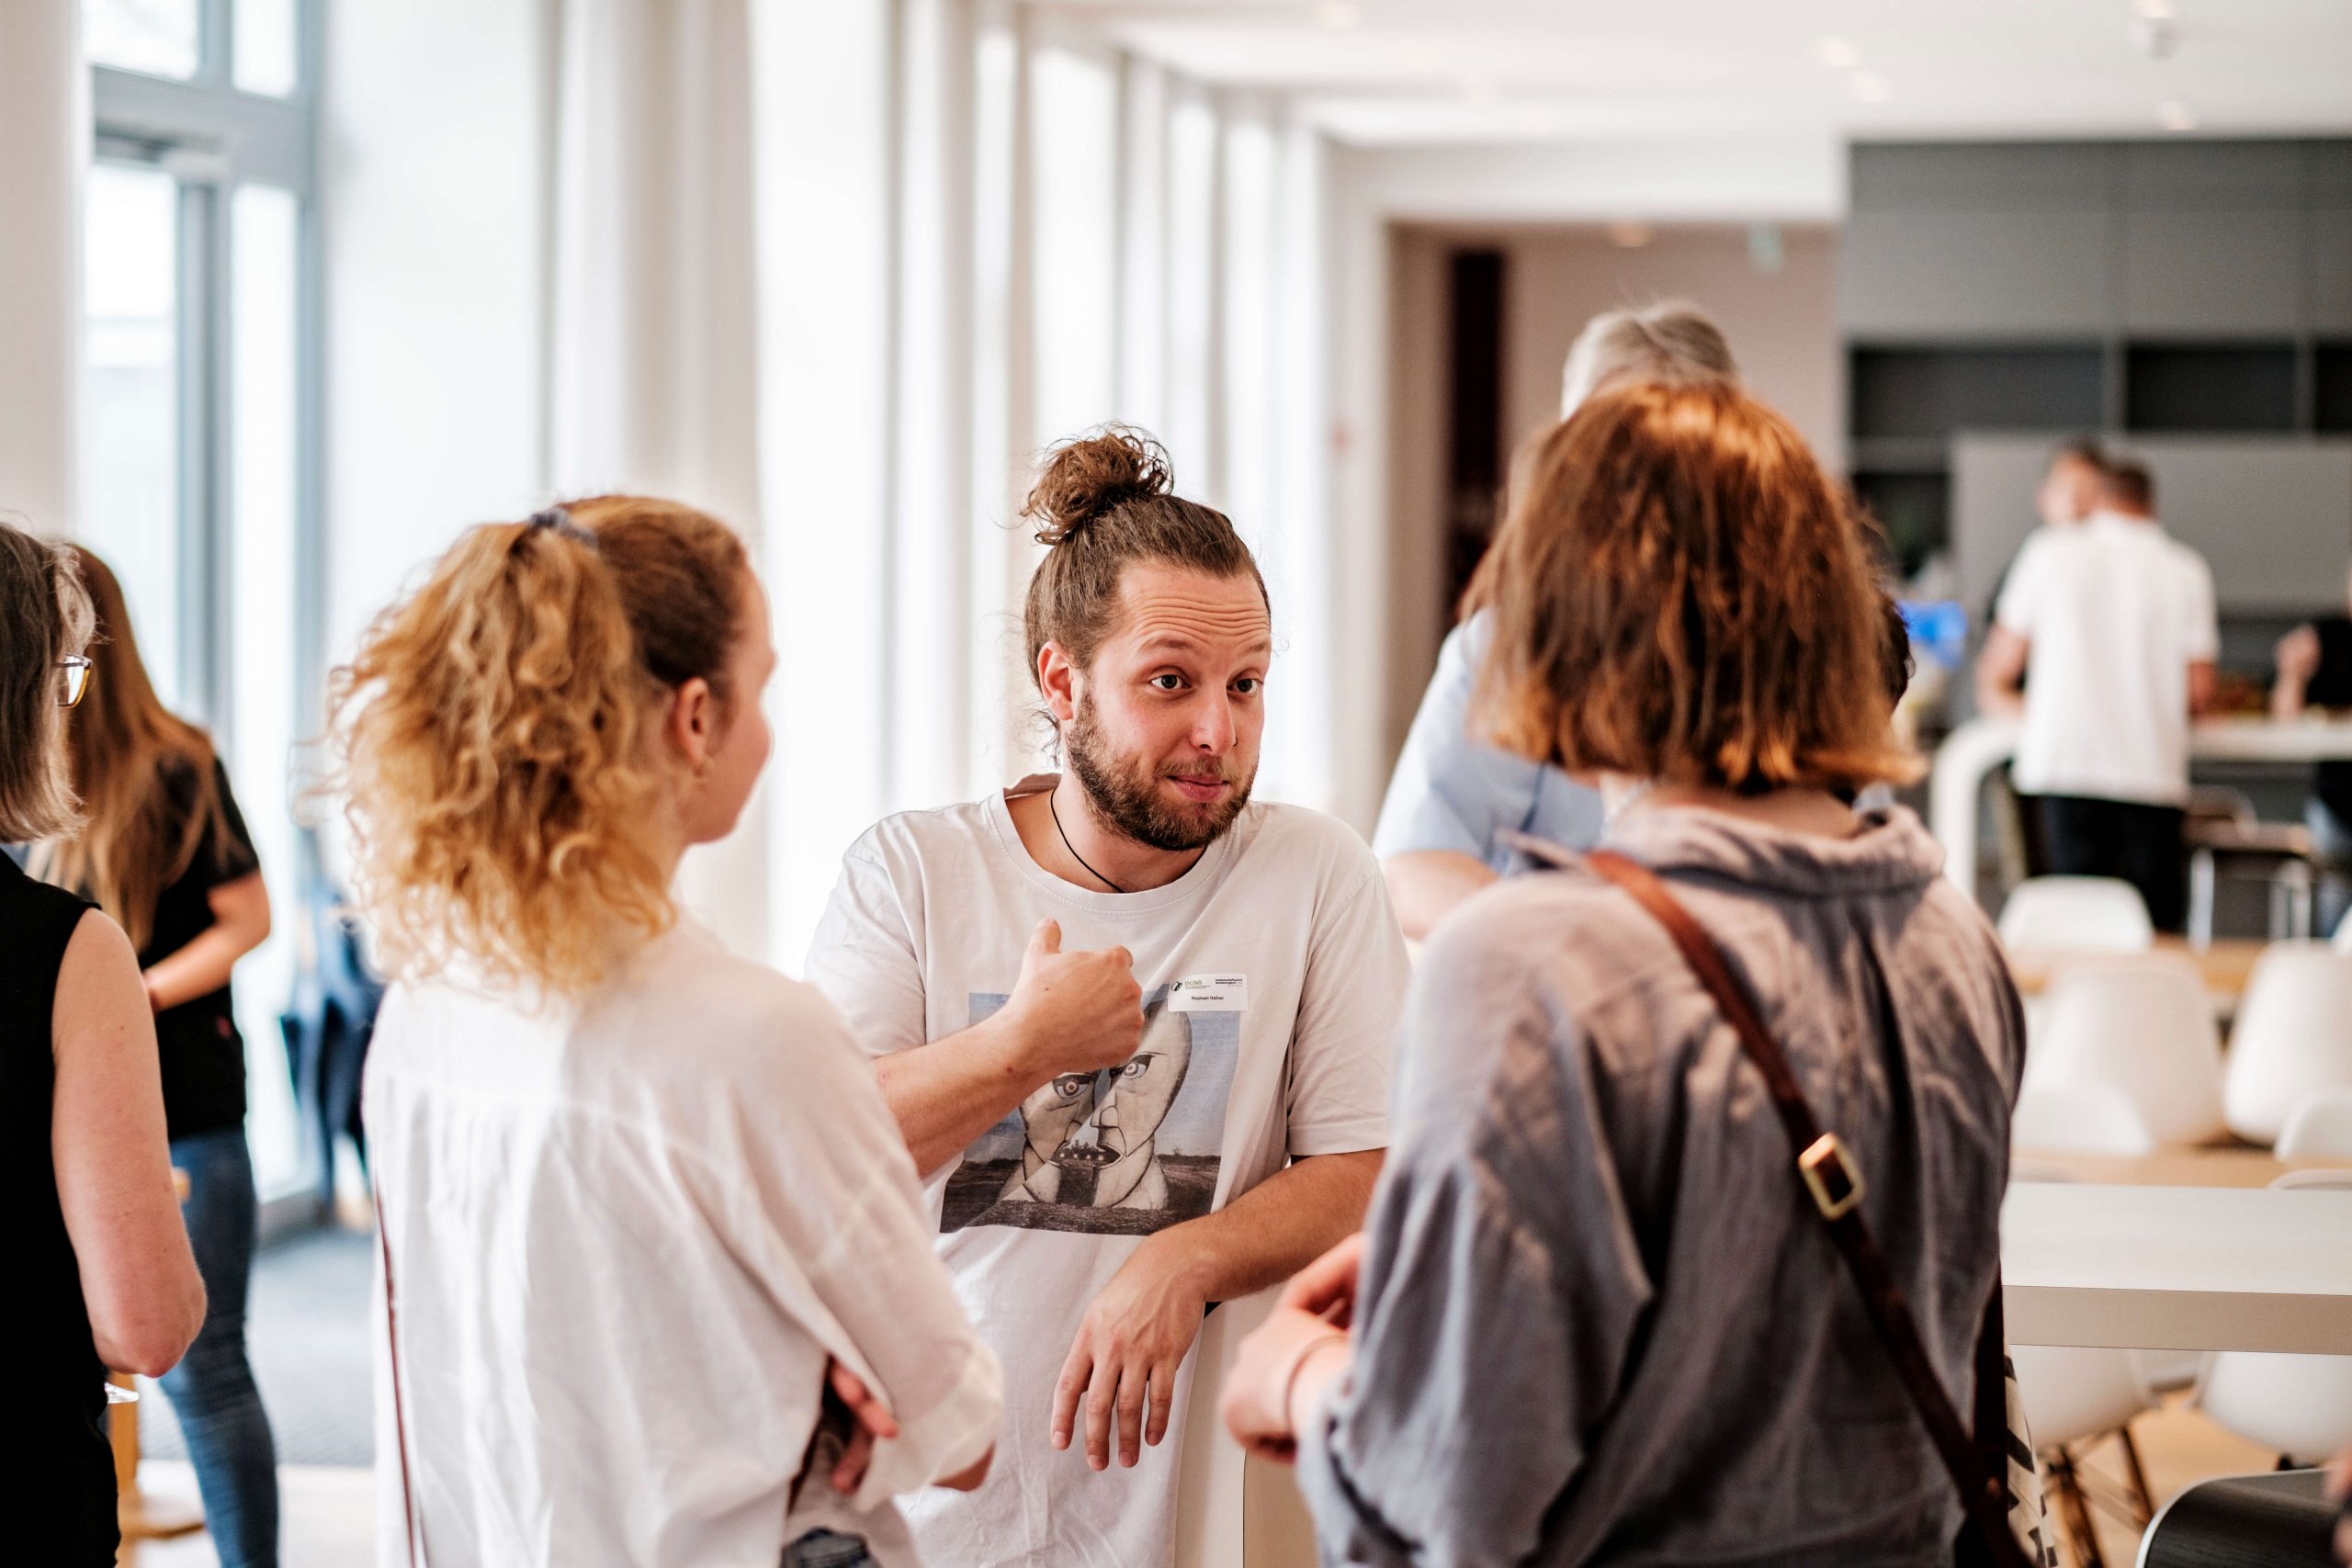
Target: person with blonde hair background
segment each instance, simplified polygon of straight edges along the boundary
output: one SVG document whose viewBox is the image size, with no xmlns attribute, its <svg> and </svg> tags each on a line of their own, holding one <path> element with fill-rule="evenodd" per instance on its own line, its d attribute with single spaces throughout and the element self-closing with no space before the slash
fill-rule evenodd
<svg viewBox="0 0 2352 1568">
<path fill-rule="evenodd" d="M 932 1253 L 910 1157 L 862 1053 L 815 990 L 737 956 L 676 908 L 671 885 L 684 850 L 731 831 L 771 752 L 761 695 L 775 665 L 765 596 L 739 539 L 715 518 L 672 502 L 607 495 L 466 532 L 416 592 L 381 614 L 334 684 L 335 739 L 353 835 L 354 890 L 391 973 L 364 1089 L 385 1268 L 377 1402 L 381 1561 L 497 1563 L 503 1568 L 676 1568 L 717 1562 L 901 1568 L 915 1560 L 890 1497 L 926 1485 L 977 1486 L 992 1454 L 1001 1381 Z"/>
<path fill-rule="evenodd" d="M 1599 796 L 1554 768 L 1513 755 L 1471 735 L 1467 717 L 1479 662 L 1490 639 L 1489 616 L 1471 615 L 1449 633 L 1390 782 L 1373 838 L 1405 933 L 1415 940 L 1424 939 L 1446 913 L 1495 879 L 1513 860 L 1501 834 L 1511 831 L 1538 833 L 1577 849 L 1591 843 L 1601 824 Z M 1723 333 L 1704 312 L 1686 301 L 1665 301 L 1596 315 L 1579 333 L 1564 363 L 1562 416 L 1566 418 L 1601 388 L 1636 382 L 1679 383 L 1736 379 L 1737 368 Z"/>
<path fill-rule="evenodd" d="M 234 964 L 268 936 L 271 912 L 255 851 L 209 736 L 164 708 L 144 669 L 119 581 L 102 559 L 82 546 L 67 546 L 96 608 L 90 688 L 67 724 L 67 753 L 84 818 L 77 830 L 36 845 L 29 866 L 37 876 L 96 902 L 131 938 L 153 1013 L 172 1163 L 189 1179 L 183 1212 L 209 1301 L 203 1330 L 164 1383 L 183 1432 L 222 1568 L 276 1568 L 278 1511 L 274 1438 L 247 1355 L 243 1324 L 259 1213 L 246 1133 L 245 1045 L 235 1026 L 230 979 Z"/>
<path fill-rule="evenodd" d="M 2024 1042 L 2021 1004 L 1993 931 L 1909 811 L 1854 812 L 1839 792 L 1917 775 L 1887 722 L 1885 625 L 1867 533 L 1786 421 L 1725 383 L 1606 389 L 1523 455 L 1509 515 L 1470 592 L 1495 627 L 1473 718 L 1512 753 L 1589 779 L 1609 806 L 1599 852 L 1525 840 L 1538 866 L 1470 899 L 1428 945 L 1403 1013 L 1394 1148 L 1364 1232 L 1296 1279 L 1227 1379 L 1225 1414 L 1237 1437 L 1269 1455 L 1296 1455 L 1326 1562 L 1370 1564 L 1684 1562 L 1890 1565 L 1947 1562 L 1964 1517 L 2002 1536 L 1986 1490 L 1947 1474 L 1871 1302 L 1841 1274 L 1844 1245 L 1866 1225 L 1913 1324 L 1917 1369 L 2006 1455 L 1997 1308 L 1998 1218 Z M 1794 1102 L 1840 1139 L 1827 1174 L 1795 1155 Z"/>
<path fill-rule="evenodd" d="M 12 1459 L 0 1469 L 0 1507 L 12 1560 L 55 1568 L 102 1568 L 114 1562 L 119 1540 L 114 1469 L 107 1434 L 107 1370 L 162 1376 L 177 1361 L 205 1319 L 205 1294 L 174 1194 L 153 1022 L 130 943 L 115 922 L 75 894 L 37 882 L 0 853 L 0 1254 L 10 1261 L 6 1290 L 0 1290 L 0 1410 L 5 1410 Z M 0 842 L 27 842 L 71 833 L 81 825 L 65 745 L 65 711 L 88 694 L 93 612 L 72 555 L 0 521 Z"/>
</svg>

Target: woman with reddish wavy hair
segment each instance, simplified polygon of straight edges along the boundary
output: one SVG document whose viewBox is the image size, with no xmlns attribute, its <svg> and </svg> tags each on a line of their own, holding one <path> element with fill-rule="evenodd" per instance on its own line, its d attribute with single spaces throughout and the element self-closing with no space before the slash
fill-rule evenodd
<svg viewBox="0 0 2352 1568">
<path fill-rule="evenodd" d="M 1724 383 L 1605 390 L 1522 455 L 1507 518 L 1471 593 L 1495 622 L 1475 718 L 1500 745 L 1597 785 L 1609 820 L 1589 860 L 1529 840 L 1537 867 L 1476 895 L 1433 934 L 1402 1020 L 1395 1143 L 1364 1232 L 1297 1279 L 1228 1382 L 1227 1423 L 1261 1452 L 1296 1455 L 1327 1563 L 1928 1564 L 1950 1560 L 1964 1508 L 1805 1184 L 1757 1058 L 1647 895 L 1677 902 L 1784 1054 L 1795 1084 L 1861 1178 L 1859 1203 L 1950 1399 L 1970 1410 L 1989 1347 L 1994 1437 L 2003 1438 L 1994 1299 L 2010 1112 L 2022 1060 L 2021 1006 L 1993 933 L 1908 810 L 1857 813 L 1846 798 L 1918 770 L 1889 733 L 1885 622 L 1869 535 L 1788 423 L 1738 389 Z"/>
</svg>

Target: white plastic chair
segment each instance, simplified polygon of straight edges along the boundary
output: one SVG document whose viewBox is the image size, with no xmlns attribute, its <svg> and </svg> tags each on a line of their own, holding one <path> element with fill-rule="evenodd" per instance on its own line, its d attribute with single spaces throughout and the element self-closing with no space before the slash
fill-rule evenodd
<svg viewBox="0 0 2352 1568">
<path fill-rule="evenodd" d="M 2278 942 L 2265 949 L 2251 975 L 2233 1030 L 2224 1096 L 2226 1120 L 2232 1132 L 2252 1141 L 2271 1145 L 2280 1137 L 2290 1112 L 2307 1096 L 2323 1089 L 2352 1089 L 2352 955 L 2319 942 Z"/>
<path fill-rule="evenodd" d="M 2157 1145 L 2137 1106 L 2123 1090 L 2104 1082 L 2036 1083 L 2023 1089 L 2012 1116 L 2011 1134 L 2013 1150 L 2049 1153 L 2066 1153 L 2128 1157 L 2153 1153 Z"/>
<path fill-rule="evenodd" d="M 2028 1053 L 2026 1091 L 2098 1086 L 2116 1091 L 2130 1102 L 2157 1147 L 2207 1142 L 2223 1130 L 2220 1041 L 2207 991 L 2195 965 L 2177 955 L 2151 953 L 2069 969 L 2054 983 L 2047 1029 Z"/>
<path fill-rule="evenodd" d="M 2112 1435 L 2122 1451 L 2129 1487 L 2121 1499 L 2098 1498 L 2100 1506 L 2113 1506 L 2143 1526 L 2154 1509 L 2143 1462 L 2128 1424 L 2154 1404 L 2130 1351 L 2111 1348 L 2063 1348 L 2012 1345 L 2009 1349 L 2027 1420 L 2053 1495 L 2052 1517 L 2065 1529 L 2077 1562 L 2095 1561 L 2096 1543 L 2084 1539 L 2090 1529 L 2091 1489 L 2077 1459 L 2098 1442 Z"/>
<path fill-rule="evenodd" d="M 2333 1159 L 2352 1160 L 2352 1088 L 2320 1090 L 2304 1096 L 2289 1116 L 2273 1152 L 2281 1160 Z"/>
<path fill-rule="evenodd" d="M 2154 930 L 2145 904 L 2136 888 L 2120 879 L 2070 876 L 2045 876 L 2027 879 L 2011 891 L 2000 915 L 1998 935 L 2011 952 L 2054 951 L 2137 953 L 2153 945 Z"/>
<path fill-rule="evenodd" d="M 2352 1446 L 2352 1358 L 2222 1350 L 2212 1357 L 2197 1394 L 2197 1403 L 2211 1420 L 2300 1464 L 2315 1464 Z M 2344 1193 L 2347 1231 L 2352 1229 L 2352 1170 L 2309 1170 L 2286 1173 L 2270 1184 L 2273 1190 L 2332 1190 Z M 2325 1245 L 2325 1238 L 2314 1237 L 2314 1245 Z"/>
<path fill-rule="evenodd" d="M 2010 1353 L 2033 1441 L 2042 1449 L 2065 1447 L 2123 1429 L 2132 1417 L 2152 1406 L 2148 1394 L 2127 1350 L 2011 1345 Z"/>
<path fill-rule="evenodd" d="M 1221 1386 L 1242 1339 L 1266 1319 L 1280 1291 L 1278 1287 L 1223 1304 L 1206 1318 L 1194 1350 L 1195 1365 L 1180 1454 L 1172 1561 L 1175 1568 L 1316 1568 L 1313 1524 L 1289 1469 L 1247 1456 L 1226 1433 L 1217 1407 Z"/>
</svg>

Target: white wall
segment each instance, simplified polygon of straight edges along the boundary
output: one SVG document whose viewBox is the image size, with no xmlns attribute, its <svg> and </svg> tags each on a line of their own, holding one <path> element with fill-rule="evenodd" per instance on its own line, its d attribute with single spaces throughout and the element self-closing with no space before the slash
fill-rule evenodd
<svg viewBox="0 0 2352 1568">
<path fill-rule="evenodd" d="M 1389 451 L 1390 688 L 1384 715 L 1391 742 L 1400 742 L 1452 608 L 1444 603 L 1445 423 L 1447 416 L 1447 255 L 1459 246 L 1492 247 L 1506 255 L 1502 423 L 1507 453 L 1558 421 L 1562 364 L 1576 335 L 1594 313 L 1665 298 L 1685 298 L 1704 306 L 1724 328 L 1751 389 L 1787 415 L 1830 465 L 1843 463 L 1843 362 L 1835 316 L 1836 233 L 1825 225 L 1780 225 L 1781 265 L 1775 272 L 1758 268 L 1744 225 L 1667 228 L 1642 249 L 1620 249 L 1596 229 L 1412 224 L 1392 230 Z"/>
<path fill-rule="evenodd" d="M 1656 223 L 1826 225 L 1843 215 L 1845 170 L 1841 148 L 1827 137 L 1758 141 L 1735 148 L 1692 142 L 1335 150 L 1331 161 L 1331 334 L 1328 378 L 1331 399 L 1330 536 L 1340 613 L 1332 621 L 1335 667 L 1364 674 L 1349 685 L 1333 723 L 1334 808 L 1367 830 L 1434 655 L 1440 629 L 1419 606 L 1436 592 L 1434 557 L 1419 533 L 1397 527 L 1398 486 L 1428 483 L 1414 454 L 1398 450 L 1396 400 L 1427 394 L 1425 378 L 1402 379 L 1392 352 L 1399 324 L 1391 227 L 1400 223 L 1462 225 L 1573 224 L 1636 220 Z M 1792 399 L 1819 399 L 1819 377 L 1800 374 L 1785 382 Z M 1804 416 L 1826 434 L 1835 434 L 1836 417 Z M 1769 340 L 1779 331 L 1768 323 L 1748 335 Z"/>
<path fill-rule="evenodd" d="M 345 659 L 368 618 L 466 524 L 528 514 L 543 493 L 545 35 L 538 0 L 407 0 L 401 6 L 336 6 L 329 13 L 324 61 L 322 196 L 326 253 L 325 553 L 327 657 Z"/>
<path fill-rule="evenodd" d="M 1826 225 L 1777 225 L 1782 264 L 1773 272 L 1756 264 L 1745 226 L 1660 229 L 1651 245 L 1622 250 L 1593 229 L 1532 231 L 1482 236 L 1456 230 L 1453 241 L 1492 239 L 1506 254 L 1505 427 L 1510 448 L 1557 421 L 1562 365 L 1569 346 L 1586 321 L 1600 311 L 1662 299 L 1683 298 L 1702 305 L 1724 329 L 1750 390 L 1787 416 L 1827 465 L 1842 468 L 1845 445 L 1843 359 L 1836 315 L 1837 234 Z"/>
<path fill-rule="evenodd" d="M 75 525 L 76 421 L 81 314 L 81 177 L 90 157 L 91 125 L 87 79 L 78 47 L 80 19 L 77 0 L 7 0 L 0 6 L 0 212 L 6 215 L 0 226 L 0 514 L 12 513 L 38 532 L 66 532 Z"/>
</svg>

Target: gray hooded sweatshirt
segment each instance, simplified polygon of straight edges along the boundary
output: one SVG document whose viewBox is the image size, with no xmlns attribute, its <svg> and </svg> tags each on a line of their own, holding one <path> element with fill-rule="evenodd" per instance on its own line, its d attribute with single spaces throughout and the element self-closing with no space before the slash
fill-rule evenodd
<svg viewBox="0 0 2352 1568">
<path fill-rule="evenodd" d="M 1926 1564 L 1948 1561 L 1962 1510 L 1796 1174 L 1761 1077 L 1659 926 L 1625 895 L 1580 868 L 1522 873 L 1475 899 L 1442 928 L 1422 956 L 1403 1020 L 1392 1147 L 1370 1216 L 1351 1375 L 1302 1444 L 1299 1472 L 1329 1564 Z M 1819 1120 L 1850 1145 L 1867 1184 L 1863 1206 L 1964 1420 L 1973 1392 L 1972 1351 L 1996 1268 L 2009 1118 L 2024 1056 L 2021 1005 L 1991 928 L 1941 870 L 1940 850 L 1907 810 L 1875 816 L 1844 841 L 1776 830 L 1702 809 L 1652 807 L 1627 813 L 1602 841 L 1656 871 L 1718 942 L 1784 1048 Z"/>
</svg>

